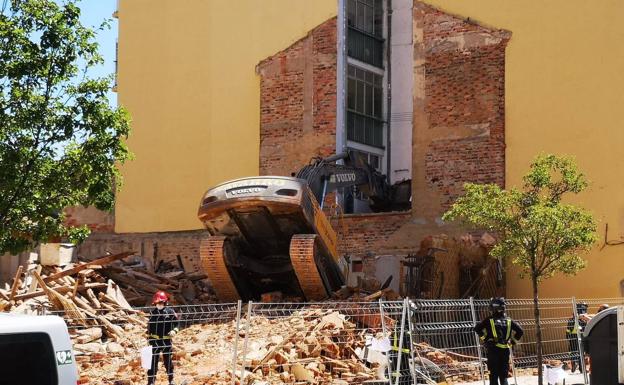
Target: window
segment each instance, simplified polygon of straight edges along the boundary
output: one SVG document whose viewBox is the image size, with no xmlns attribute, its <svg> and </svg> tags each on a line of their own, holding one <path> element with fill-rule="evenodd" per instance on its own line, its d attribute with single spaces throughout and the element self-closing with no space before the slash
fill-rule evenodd
<svg viewBox="0 0 624 385">
<path fill-rule="evenodd" d="M 380 172 L 382 172 L 382 157 L 380 154 L 376 154 L 365 151 L 349 148 L 349 151 L 353 152 L 357 156 L 361 159 L 365 161 L 375 169 Z"/>
<path fill-rule="evenodd" d="M 383 67 L 384 42 L 383 35 L 383 6 L 381 0 L 347 0 L 347 21 L 348 25 L 347 34 L 347 52 L 348 56 L 379 68 Z"/>
<path fill-rule="evenodd" d="M 348 26 L 363 32 L 380 37 L 382 36 L 383 12 L 383 8 L 381 0 L 347 0 L 347 16 Z"/>
<path fill-rule="evenodd" d="M 347 139 L 368 145 L 383 148 L 383 93 L 382 76 L 373 72 L 362 69 L 349 64 L 347 78 Z"/>
<path fill-rule="evenodd" d="M 0 361 L 2 364 L 2 373 L 0 377 L 0 385 L 58 385 L 58 375 L 56 365 L 56 357 L 49 336 L 45 333 L 21 333 L 19 334 L 12 334 L 0 335 Z"/>
</svg>

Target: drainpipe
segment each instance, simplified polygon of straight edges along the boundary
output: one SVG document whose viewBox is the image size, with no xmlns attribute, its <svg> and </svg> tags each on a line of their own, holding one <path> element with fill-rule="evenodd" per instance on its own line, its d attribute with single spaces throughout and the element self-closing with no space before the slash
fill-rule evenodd
<svg viewBox="0 0 624 385">
<path fill-rule="evenodd" d="M 346 0 L 338 0 L 337 25 L 337 72 L 336 117 L 336 154 L 342 153 L 346 148 L 346 84 L 347 62 L 347 56 L 346 41 L 347 37 L 346 20 Z M 336 203 L 343 207 L 344 204 L 343 193 L 337 189 L 336 194 Z M 338 160 L 336 164 L 344 164 L 343 160 Z"/>
<path fill-rule="evenodd" d="M 391 118 L 392 94 L 391 69 L 392 67 L 391 62 L 391 57 L 392 49 L 391 51 L 392 23 L 392 0 L 387 0 L 386 4 L 387 18 L 386 22 L 387 26 L 386 51 L 386 68 L 387 84 L 386 88 L 387 90 L 387 103 L 386 120 L 387 136 L 386 140 L 387 172 L 388 183 L 391 183 L 390 177 L 392 168 L 391 165 Z"/>
<path fill-rule="evenodd" d="M 338 0 L 337 29 L 337 69 L 336 122 L 336 154 L 340 154 L 345 150 L 346 144 L 346 91 L 346 64 L 347 60 L 346 47 L 346 0 Z M 336 163 L 342 163 L 341 160 Z"/>
</svg>

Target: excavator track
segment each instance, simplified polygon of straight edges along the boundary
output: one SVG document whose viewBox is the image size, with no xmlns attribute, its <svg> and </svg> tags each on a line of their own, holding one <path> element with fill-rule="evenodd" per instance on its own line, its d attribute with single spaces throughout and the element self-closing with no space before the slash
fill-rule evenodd
<svg viewBox="0 0 624 385">
<path fill-rule="evenodd" d="M 200 247 L 200 256 L 203 269 L 210 280 L 217 296 L 220 300 L 233 302 L 239 300 L 240 296 L 233 281 L 227 269 L 225 258 L 226 250 L 225 246 L 226 236 L 213 236 L 201 240 Z"/>
<path fill-rule="evenodd" d="M 317 235 L 311 234 L 299 234 L 293 236 L 291 239 L 289 252 L 291 261 L 293 267 L 299 283 L 304 295 L 308 301 L 322 300 L 328 297 L 322 280 L 317 268 L 315 260 L 315 255 L 318 251 L 318 246 L 316 241 Z"/>
</svg>

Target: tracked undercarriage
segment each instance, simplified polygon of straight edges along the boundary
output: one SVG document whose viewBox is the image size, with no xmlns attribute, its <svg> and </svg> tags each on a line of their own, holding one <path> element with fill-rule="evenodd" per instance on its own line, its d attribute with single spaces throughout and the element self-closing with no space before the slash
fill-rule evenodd
<svg viewBox="0 0 624 385">
<path fill-rule="evenodd" d="M 201 242 L 200 252 L 203 267 L 210 280 L 219 299 L 223 301 L 256 300 L 265 292 L 279 291 L 288 296 L 300 297 L 309 301 L 325 299 L 344 283 L 336 248 L 336 235 L 305 181 L 301 179 L 271 176 L 239 179 L 222 184 L 206 192 L 200 205 L 198 216 L 211 236 Z"/>
</svg>

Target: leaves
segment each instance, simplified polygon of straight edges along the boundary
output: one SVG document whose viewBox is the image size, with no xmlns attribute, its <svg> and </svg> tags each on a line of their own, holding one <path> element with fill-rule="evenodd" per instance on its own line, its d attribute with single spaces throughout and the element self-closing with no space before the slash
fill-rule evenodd
<svg viewBox="0 0 624 385">
<path fill-rule="evenodd" d="M 92 78 L 88 76 L 90 68 L 102 62 L 95 39 L 96 32 L 80 24 L 80 10 L 74 0 L 69 0 L 61 4 L 51 0 L 12 0 L 10 10 L 0 15 L 0 254 L 9 251 L 15 253 L 52 238 L 61 237 L 74 241 L 82 239 L 88 234 L 87 228 L 68 228 L 64 225 L 63 208 L 73 205 L 94 205 L 100 209 L 112 210 L 115 191 L 121 182 L 117 166 L 129 158 L 130 154 L 124 142 L 129 133 L 129 117 L 122 108 L 111 108 L 106 94 L 112 85 L 112 77 Z"/>
<path fill-rule="evenodd" d="M 465 184 L 465 196 L 460 197 L 443 217 L 444 220 L 458 220 L 467 225 L 496 232 L 500 239 L 491 252 L 492 256 L 511 258 L 513 263 L 521 267 L 523 276 L 530 275 L 536 277 L 538 281 L 552 276 L 556 273 L 575 274 L 587 264 L 580 254 L 590 248 L 596 240 L 596 224 L 591 214 L 581 208 L 561 203 L 562 197 L 568 193 L 578 193 L 584 190 L 588 184 L 583 174 L 579 172 L 573 160 L 569 158 L 552 155 L 539 155 L 532 164 L 529 172 L 524 178 L 524 185 L 522 190 L 513 189 L 505 190 L 494 184 L 485 185 Z"/>
</svg>

